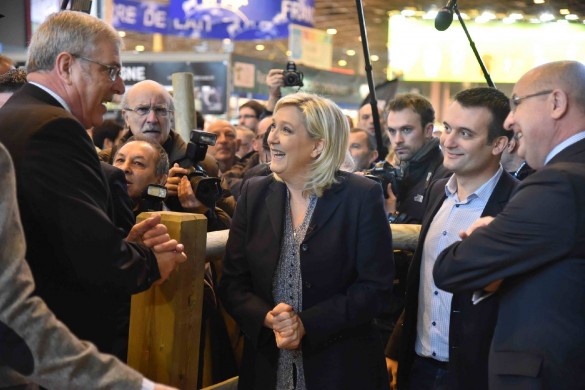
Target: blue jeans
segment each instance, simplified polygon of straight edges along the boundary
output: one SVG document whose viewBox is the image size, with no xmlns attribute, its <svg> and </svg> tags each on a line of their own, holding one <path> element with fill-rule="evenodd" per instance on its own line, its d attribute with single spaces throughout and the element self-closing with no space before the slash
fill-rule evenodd
<svg viewBox="0 0 585 390">
<path fill-rule="evenodd" d="M 421 357 L 417 355 L 413 363 L 410 374 L 410 390 L 452 390 L 456 387 L 453 378 L 448 371 L 448 363 L 444 363 L 430 358 Z"/>
</svg>

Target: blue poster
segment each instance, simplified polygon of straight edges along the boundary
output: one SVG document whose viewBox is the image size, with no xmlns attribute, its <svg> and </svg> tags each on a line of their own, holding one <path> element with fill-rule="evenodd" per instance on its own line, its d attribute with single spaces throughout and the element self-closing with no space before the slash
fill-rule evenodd
<svg viewBox="0 0 585 390">
<path fill-rule="evenodd" d="M 288 25 L 292 23 L 310 27 L 314 26 L 314 0 L 171 0 L 168 6 L 153 2 L 129 0 L 113 0 L 114 13 L 113 18 L 113 26 L 118 29 L 136 31 L 146 33 L 158 33 L 203 39 L 261 40 L 280 39 L 288 37 Z"/>
</svg>

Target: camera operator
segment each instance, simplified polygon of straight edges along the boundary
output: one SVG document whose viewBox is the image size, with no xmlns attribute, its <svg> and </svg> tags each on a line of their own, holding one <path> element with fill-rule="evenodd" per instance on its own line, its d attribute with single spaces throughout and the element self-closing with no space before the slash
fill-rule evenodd
<svg viewBox="0 0 585 390">
<path fill-rule="evenodd" d="M 273 114 L 274 107 L 278 101 L 282 96 L 281 89 L 283 87 L 303 87 L 303 78 L 304 76 L 302 72 L 298 72 L 295 63 L 289 60 L 285 69 L 271 69 L 266 76 L 266 83 L 269 89 L 269 98 L 265 106 L 264 112 L 261 114 L 260 119 L 262 119 Z"/>
<path fill-rule="evenodd" d="M 392 144 L 396 163 L 402 174 L 402 178 L 397 189 L 390 188 L 386 189 L 393 192 L 396 197 L 396 204 L 392 202 L 392 196 L 387 202 L 387 212 L 392 213 L 401 223 L 414 224 L 420 224 L 424 211 L 423 202 L 425 191 L 429 184 L 436 179 L 447 177 L 450 173 L 443 166 L 443 156 L 439 146 L 439 140 L 432 137 L 435 115 L 434 109 L 429 101 L 421 95 L 409 93 L 397 96 L 386 104 L 387 117 L 386 121 L 388 133 Z"/>
<path fill-rule="evenodd" d="M 163 186 L 166 181 L 169 168 L 168 156 L 162 147 L 156 142 L 143 136 L 133 136 L 117 150 L 113 160 L 113 165 L 123 171 L 126 179 L 128 193 L 133 203 L 133 209 L 135 216 L 144 211 L 159 211 L 166 208 L 163 204 L 164 197 L 159 197 L 158 205 L 151 202 L 148 206 L 142 202 L 149 185 L 154 185 Z"/>
<path fill-rule="evenodd" d="M 194 169 L 194 163 L 186 155 L 187 145 L 178 133 L 171 129 L 174 107 L 171 95 L 161 84 L 151 80 L 144 80 L 129 88 L 123 97 L 121 102 L 123 119 L 129 131 L 120 142 L 125 142 L 133 135 L 142 135 L 159 143 L 167 153 L 171 166 L 165 186 L 167 190 L 167 206 L 173 211 L 184 211 L 178 198 L 178 188 L 182 177 Z M 228 229 L 231 223 L 231 218 L 217 207 L 211 210 L 196 200 L 193 212 L 205 214 L 208 219 L 208 231 Z M 212 156 L 205 156 L 204 160 L 199 163 L 210 177 L 218 177 L 218 165 Z M 100 159 L 111 164 L 118 147 L 114 146 L 99 153 Z"/>
<path fill-rule="evenodd" d="M 385 183 L 391 181 L 385 186 L 388 196 L 386 200 L 386 210 L 390 224 L 420 224 L 424 213 L 424 206 L 423 201 L 426 189 L 433 180 L 446 177 L 450 174 L 443 166 L 443 156 L 439 146 L 438 139 L 432 138 L 433 125 L 435 118 L 435 112 L 430 102 L 422 96 L 415 94 L 404 94 L 397 96 L 387 104 L 386 120 L 388 133 L 395 153 L 396 166 L 390 165 L 386 162 L 380 172 L 376 167 L 378 177 L 392 177 L 394 180 L 381 180 Z M 389 337 L 397 321 L 404 306 L 406 282 L 406 278 L 413 255 L 412 251 L 403 250 L 394 252 L 395 266 L 395 275 L 392 306 L 389 312 L 376 320 L 383 337 Z"/>
</svg>

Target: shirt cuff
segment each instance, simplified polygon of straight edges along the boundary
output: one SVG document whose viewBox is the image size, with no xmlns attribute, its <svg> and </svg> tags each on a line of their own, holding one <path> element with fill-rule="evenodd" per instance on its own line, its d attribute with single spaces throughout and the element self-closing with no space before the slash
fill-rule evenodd
<svg viewBox="0 0 585 390">
<path fill-rule="evenodd" d="M 151 381 L 146 378 L 143 378 L 143 380 L 141 390 L 154 390 L 155 388 L 155 383 Z"/>
<path fill-rule="evenodd" d="M 489 293 L 482 290 L 478 291 L 475 291 L 472 296 L 472 304 L 475 305 L 495 294 L 495 292 L 489 292 Z"/>
</svg>

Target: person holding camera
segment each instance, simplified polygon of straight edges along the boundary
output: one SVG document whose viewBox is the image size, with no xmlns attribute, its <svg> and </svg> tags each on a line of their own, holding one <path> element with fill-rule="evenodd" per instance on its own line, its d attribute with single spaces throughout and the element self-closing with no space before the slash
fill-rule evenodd
<svg viewBox="0 0 585 390">
<path fill-rule="evenodd" d="M 377 389 L 388 389 L 388 380 L 378 333 L 371 320 L 387 307 L 391 297 L 393 270 L 392 237 L 383 209 L 382 189 L 378 184 L 363 177 L 338 170 L 347 154 L 349 125 L 340 108 L 331 101 L 312 94 L 296 93 L 281 98 L 275 108 L 272 129 L 268 137 L 271 153 L 271 175 L 248 179 L 243 186 L 226 247 L 220 291 L 224 306 L 240 326 L 245 336 L 244 354 L 240 371 L 239 389 Z"/>
<path fill-rule="evenodd" d="M 133 209 L 135 216 L 144 211 L 160 211 L 168 208 L 163 205 L 167 190 L 163 187 L 166 181 L 169 168 L 169 163 L 167 154 L 159 143 L 149 138 L 142 136 L 133 136 L 117 149 L 116 153 L 113 159 L 113 165 L 123 171 L 125 175 L 127 186 L 127 191 L 133 204 Z M 153 186 L 150 191 L 149 186 Z"/>
<path fill-rule="evenodd" d="M 396 96 L 387 103 L 386 124 L 395 155 L 396 167 L 401 171 L 401 179 L 398 184 L 398 188 L 387 187 L 387 191 L 393 191 L 396 201 L 395 205 L 388 201 L 387 208 L 389 213 L 394 213 L 398 223 L 409 223 L 420 224 L 424 211 L 423 203 L 425 191 L 432 181 L 446 177 L 451 173 L 443 167 L 443 158 L 438 139 L 432 137 L 435 117 L 435 112 L 430 102 L 423 96 L 416 94 L 409 93 Z"/>
<path fill-rule="evenodd" d="M 187 143 L 172 129 L 174 106 L 172 97 L 165 87 L 152 80 L 144 80 L 129 88 L 121 99 L 122 113 L 128 132 L 122 139 L 121 143 L 126 142 L 132 135 L 141 135 L 151 139 L 160 144 L 166 152 L 169 158 L 170 168 L 165 186 L 167 190 L 167 196 L 166 205 L 173 211 L 183 211 L 178 191 L 182 178 L 196 168 L 187 154 Z M 208 231 L 220 230 L 229 228 L 231 221 L 228 214 L 219 207 L 207 207 L 195 197 L 190 197 L 191 211 L 203 214 L 208 218 Z M 218 177 L 218 165 L 213 157 L 207 155 L 199 164 L 209 177 Z M 101 160 L 111 164 L 119 146 L 115 146 L 110 149 L 103 150 L 99 154 Z"/>
</svg>

